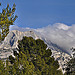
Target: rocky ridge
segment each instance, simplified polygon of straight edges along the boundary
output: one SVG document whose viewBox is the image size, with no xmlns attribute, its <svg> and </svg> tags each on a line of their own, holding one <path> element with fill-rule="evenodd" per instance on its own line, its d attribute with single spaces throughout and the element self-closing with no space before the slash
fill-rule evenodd
<svg viewBox="0 0 75 75">
<path fill-rule="evenodd" d="M 15 50 L 16 49 L 18 44 L 18 40 L 20 40 L 24 37 L 23 36 L 31 37 L 30 36 L 34 38 L 35 39 L 41 39 L 47 44 L 48 48 L 50 48 L 52 52 L 52 57 L 53 55 L 55 59 L 58 60 L 59 64 L 60 64 L 60 68 L 63 69 L 63 73 L 64 72 L 64 68 L 66 63 L 70 57 L 70 55 L 64 52 L 61 52 L 63 51 L 59 48 L 61 47 L 58 47 L 51 42 L 51 41 L 46 39 L 43 37 L 39 35 L 36 35 L 38 34 L 33 31 L 29 31 L 21 32 L 17 30 L 13 30 L 12 32 L 11 30 L 5 39 L 0 46 L 0 59 L 3 59 L 1 58 L 6 59 L 8 56 L 13 55 L 13 50 Z"/>
</svg>

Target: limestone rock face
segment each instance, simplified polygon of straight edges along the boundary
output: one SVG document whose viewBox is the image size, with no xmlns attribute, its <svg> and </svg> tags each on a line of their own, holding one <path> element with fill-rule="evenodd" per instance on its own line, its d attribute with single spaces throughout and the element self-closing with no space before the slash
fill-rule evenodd
<svg viewBox="0 0 75 75">
<path fill-rule="evenodd" d="M 11 48 L 16 48 L 18 44 L 18 40 L 20 40 L 24 37 L 23 36 L 31 37 L 30 36 L 34 38 L 34 39 L 38 39 L 39 37 L 32 31 L 21 32 L 16 30 L 14 30 L 10 32 L 9 33 L 3 42 L 0 46 L 0 48 L 8 49 Z"/>
<path fill-rule="evenodd" d="M 38 36 L 32 31 L 21 32 L 16 30 L 13 30 L 12 32 L 11 30 L 5 39 L 2 43 L 1 45 L 0 43 L 0 59 L 5 59 L 11 55 L 13 55 L 13 50 L 17 50 L 16 49 L 18 45 L 18 40 L 20 40 L 24 37 L 23 36 L 31 37 L 30 36 L 34 38 L 34 39 L 38 39 L 40 37 Z"/>
</svg>

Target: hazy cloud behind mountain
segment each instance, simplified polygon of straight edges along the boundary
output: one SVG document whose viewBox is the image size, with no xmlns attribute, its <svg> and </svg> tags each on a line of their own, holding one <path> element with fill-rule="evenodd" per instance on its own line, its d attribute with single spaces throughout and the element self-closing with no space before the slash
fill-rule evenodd
<svg viewBox="0 0 75 75">
<path fill-rule="evenodd" d="M 75 25 L 74 24 L 71 26 L 66 25 L 62 23 L 56 23 L 52 25 L 49 25 L 46 27 L 34 29 L 28 28 L 21 28 L 17 26 L 14 26 L 10 27 L 10 30 L 14 30 L 25 31 L 32 30 L 39 33 L 40 35 L 46 39 L 51 41 L 53 43 L 57 45 L 63 49 L 64 50 L 68 51 L 70 54 L 70 48 L 75 47 Z"/>
</svg>

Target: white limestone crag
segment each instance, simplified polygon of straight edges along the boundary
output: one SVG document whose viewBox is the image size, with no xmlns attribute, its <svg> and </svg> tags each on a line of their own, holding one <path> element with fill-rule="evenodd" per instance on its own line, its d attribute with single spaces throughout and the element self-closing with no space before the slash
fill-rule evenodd
<svg viewBox="0 0 75 75">
<path fill-rule="evenodd" d="M 11 30 L 3 42 L 0 46 L 0 48 L 8 49 L 11 48 L 16 48 L 18 44 L 18 40 L 20 40 L 24 37 L 22 36 L 25 36 L 29 37 L 30 36 L 34 38 L 34 39 L 38 39 L 39 37 L 32 31 L 21 32 L 16 30 L 13 30 L 12 32 Z"/>
</svg>

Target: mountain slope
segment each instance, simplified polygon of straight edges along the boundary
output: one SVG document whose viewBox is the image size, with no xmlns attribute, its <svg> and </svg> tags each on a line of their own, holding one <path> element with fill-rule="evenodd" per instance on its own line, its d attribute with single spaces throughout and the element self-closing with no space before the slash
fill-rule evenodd
<svg viewBox="0 0 75 75">
<path fill-rule="evenodd" d="M 38 36 L 32 31 L 21 32 L 16 30 L 13 30 L 12 32 L 11 30 L 1 45 L 0 48 L 4 48 L 7 49 L 12 48 L 16 48 L 18 44 L 18 40 L 20 40 L 24 37 L 22 36 L 28 36 L 29 37 L 30 36 L 34 38 L 34 39 L 38 39 Z"/>
<path fill-rule="evenodd" d="M 51 42 L 52 41 L 45 38 L 36 32 L 30 31 L 22 32 L 17 30 L 13 30 L 12 32 L 11 30 L 3 42 L 0 46 L 0 58 L 2 58 L 6 59 L 9 55 L 13 55 L 13 50 L 16 50 L 16 48 L 18 44 L 18 40 L 20 40 L 24 37 L 23 36 L 31 37 L 30 36 L 34 38 L 35 39 L 41 39 L 47 44 L 48 48 L 50 48 L 52 51 L 52 56 L 54 56 L 57 61 L 58 59 L 59 65 L 60 63 L 60 68 L 64 68 L 65 66 L 64 65 L 66 62 L 66 60 L 67 62 L 70 57 L 70 55 L 66 54 L 68 53 L 63 52 L 62 48 L 61 48 L 57 45 Z"/>
</svg>

